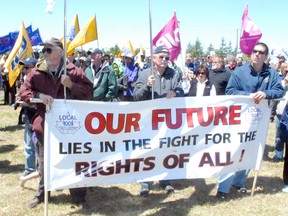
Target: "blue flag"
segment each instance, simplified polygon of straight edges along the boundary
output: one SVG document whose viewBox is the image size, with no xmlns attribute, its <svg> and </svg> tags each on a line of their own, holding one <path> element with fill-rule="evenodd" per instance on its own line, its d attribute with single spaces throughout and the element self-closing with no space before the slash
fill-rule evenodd
<svg viewBox="0 0 288 216">
<path fill-rule="evenodd" d="M 4 54 L 9 51 L 12 50 L 14 44 L 9 34 L 8 35 L 1 37 L 0 38 L 0 54 Z"/>
<path fill-rule="evenodd" d="M 13 45 L 14 45 L 17 38 L 18 38 L 19 32 L 20 31 L 16 31 L 14 32 L 10 32 L 9 34 L 12 40 L 13 42 L 14 40 Z M 26 30 L 26 31 L 28 35 L 32 33 L 32 25 L 31 25 L 27 27 Z"/>
<path fill-rule="evenodd" d="M 37 27 L 37 29 L 29 34 L 28 35 L 30 39 L 32 46 L 36 46 L 42 44 L 43 44 L 43 42 L 40 35 L 39 29 Z"/>
<path fill-rule="evenodd" d="M 8 35 L 0 37 L 0 55 L 12 50 L 13 47 L 18 37 L 19 33 L 19 31 L 14 31 L 16 32 L 10 32 Z M 26 28 L 26 31 L 30 39 L 32 46 L 36 46 L 41 44 L 43 43 L 39 32 L 39 28 L 34 31 L 32 31 L 32 25 L 31 25 Z"/>
</svg>

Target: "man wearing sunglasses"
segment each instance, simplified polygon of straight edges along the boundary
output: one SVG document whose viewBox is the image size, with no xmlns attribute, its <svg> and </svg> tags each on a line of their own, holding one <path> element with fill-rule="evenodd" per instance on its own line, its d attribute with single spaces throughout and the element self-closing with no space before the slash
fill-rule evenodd
<svg viewBox="0 0 288 216">
<path fill-rule="evenodd" d="M 134 89 L 134 94 L 133 96 L 135 101 L 150 100 L 152 99 L 152 94 L 154 94 L 154 98 L 163 98 L 184 97 L 184 92 L 181 83 L 181 78 L 177 72 L 173 69 L 168 66 L 168 62 L 170 58 L 170 53 L 168 49 L 164 46 L 160 46 L 155 49 L 153 57 L 153 74 L 151 74 L 151 68 L 148 68 L 139 73 L 139 76 L 136 82 L 136 85 Z M 149 197 L 149 192 L 153 182 L 141 182 L 140 196 L 145 197 Z M 163 180 L 159 182 L 161 187 L 168 193 L 174 192 L 174 189 L 171 185 L 169 180 Z"/>
<path fill-rule="evenodd" d="M 36 148 L 39 165 L 38 170 L 40 178 L 38 189 L 33 200 L 28 205 L 29 208 L 33 208 L 44 201 L 44 121 L 46 109 L 46 106 L 50 106 L 53 102 L 53 99 L 64 99 L 64 88 L 66 88 L 66 99 L 90 100 L 92 97 L 93 88 L 92 84 L 85 75 L 82 69 L 77 67 L 71 63 L 67 63 L 66 68 L 67 73 L 64 75 L 64 59 L 63 57 L 65 53 L 62 43 L 58 38 L 50 38 L 42 44 L 44 47 L 42 51 L 44 58 L 37 62 L 36 67 L 32 69 L 21 87 L 19 94 L 22 100 L 29 104 L 31 98 L 40 98 L 43 102 L 38 104 L 36 114 L 33 119 L 33 131 L 35 131 L 37 139 Z M 83 208 L 85 203 L 86 188 L 76 188 L 70 189 L 70 193 L 74 202 L 81 208 Z"/>
<path fill-rule="evenodd" d="M 259 104 L 261 100 L 268 99 L 273 99 L 280 98 L 284 96 L 284 90 L 281 84 L 280 78 L 275 70 L 268 66 L 264 63 L 267 57 L 269 52 L 268 47 L 265 43 L 260 42 L 256 44 L 252 53 L 250 63 L 244 65 L 235 69 L 231 76 L 226 89 L 226 95 L 245 95 L 250 96 L 254 100 L 255 104 Z M 217 196 L 220 199 L 226 199 L 232 185 L 236 189 L 242 194 L 246 194 L 247 190 L 245 184 L 246 180 L 249 170 L 242 170 L 236 172 L 230 173 L 226 175 L 219 177 L 218 189 Z"/>
</svg>

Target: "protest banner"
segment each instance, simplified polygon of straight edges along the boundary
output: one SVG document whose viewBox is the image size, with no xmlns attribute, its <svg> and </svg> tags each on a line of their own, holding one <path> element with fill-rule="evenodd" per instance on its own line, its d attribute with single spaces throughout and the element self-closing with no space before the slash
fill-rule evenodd
<svg viewBox="0 0 288 216">
<path fill-rule="evenodd" d="M 182 179 L 205 178 L 219 176 L 236 170 L 251 169 L 259 170 L 265 147 L 265 141 L 269 122 L 270 110 L 265 100 L 259 104 L 254 104 L 253 99 L 247 96 L 219 96 L 215 97 L 191 97 L 167 99 L 166 98 L 139 102 L 107 102 L 67 100 L 54 100 L 50 111 L 45 114 L 45 184 L 46 190 L 93 186 L 117 184 L 123 183 L 169 179 Z"/>
</svg>

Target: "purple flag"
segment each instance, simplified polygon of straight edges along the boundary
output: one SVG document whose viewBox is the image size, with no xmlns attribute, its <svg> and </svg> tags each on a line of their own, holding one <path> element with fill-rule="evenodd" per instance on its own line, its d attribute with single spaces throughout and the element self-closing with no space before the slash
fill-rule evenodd
<svg viewBox="0 0 288 216">
<path fill-rule="evenodd" d="M 176 12 L 174 12 L 174 16 L 172 18 L 163 28 L 157 35 L 153 40 L 153 48 L 155 51 L 156 47 L 163 45 L 169 49 L 170 53 L 170 61 L 172 61 L 176 58 L 177 58 L 181 51 L 181 47 L 180 36 L 177 18 L 176 16 Z"/>
<path fill-rule="evenodd" d="M 249 55 L 251 55 L 255 45 L 258 43 L 262 35 L 262 33 L 260 30 L 248 16 L 248 5 L 246 5 L 246 6 L 243 13 L 242 20 L 242 35 L 240 39 L 240 48 L 243 53 Z"/>
</svg>

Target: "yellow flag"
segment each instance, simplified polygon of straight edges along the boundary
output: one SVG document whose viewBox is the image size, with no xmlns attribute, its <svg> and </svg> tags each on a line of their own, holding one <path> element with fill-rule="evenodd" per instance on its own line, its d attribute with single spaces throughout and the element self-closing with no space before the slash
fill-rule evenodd
<svg viewBox="0 0 288 216">
<path fill-rule="evenodd" d="M 12 50 L 8 57 L 7 61 L 5 63 L 4 67 L 8 69 L 8 73 L 9 85 L 12 87 L 15 82 L 21 71 L 22 67 L 19 63 L 22 60 L 24 60 L 30 57 L 31 57 L 33 51 L 29 36 L 28 35 L 23 21 L 22 20 L 22 25 L 18 37 Z"/>
<path fill-rule="evenodd" d="M 122 53 L 127 53 L 125 54 L 130 53 L 134 55 L 132 56 L 135 56 L 135 52 L 133 47 L 131 41 L 129 40 L 126 45 L 126 47 L 125 45 L 119 53 L 118 52 L 118 57 L 120 57 Z"/>
<path fill-rule="evenodd" d="M 140 64 L 141 60 L 141 55 L 145 55 L 145 50 L 142 46 L 142 44 L 141 44 L 139 53 L 135 56 L 134 60 L 135 60 L 134 64 L 138 64 L 136 63 Z"/>
<path fill-rule="evenodd" d="M 66 44 L 66 49 L 67 51 L 71 42 L 79 32 L 80 30 L 78 16 L 78 14 L 75 15 L 77 16 L 75 16 L 73 21 L 71 23 L 67 37 Z M 63 37 L 59 39 L 61 40 L 61 41 L 64 46 L 64 37 Z M 74 52 L 74 48 L 73 51 L 70 55 Z M 66 52 L 68 56 L 68 52 Z"/>
<path fill-rule="evenodd" d="M 93 16 L 92 18 L 76 36 L 72 41 L 69 46 L 67 50 L 67 55 L 71 55 L 74 52 L 75 48 L 83 45 L 87 43 L 95 40 L 98 39 L 97 27 L 96 22 L 96 16 Z"/>
</svg>

